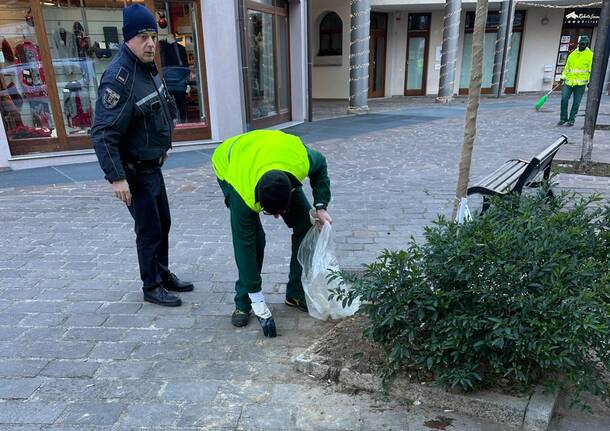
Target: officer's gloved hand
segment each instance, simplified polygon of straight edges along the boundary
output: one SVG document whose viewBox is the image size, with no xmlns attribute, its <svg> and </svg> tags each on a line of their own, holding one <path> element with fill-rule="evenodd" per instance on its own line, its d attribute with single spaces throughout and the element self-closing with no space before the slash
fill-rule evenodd
<svg viewBox="0 0 610 431">
<path fill-rule="evenodd" d="M 265 302 L 260 302 L 256 303 L 252 303 L 252 308 L 260 324 L 264 334 L 267 338 L 268 337 L 272 338 L 277 336 L 275 322 L 270 311 L 267 306 Z"/>
</svg>

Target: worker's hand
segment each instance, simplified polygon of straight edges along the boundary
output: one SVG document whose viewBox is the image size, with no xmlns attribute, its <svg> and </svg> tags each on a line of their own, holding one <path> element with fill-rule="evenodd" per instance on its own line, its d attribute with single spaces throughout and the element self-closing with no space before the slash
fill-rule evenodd
<svg viewBox="0 0 610 431">
<path fill-rule="evenodd" d="M 316 213 L 315 224 L 318 229 L 322 229 L 323 225 L 327 223 L 331 224 L 332 223 L 332 219 L 329 213 L 324 209 L 319 209 L 315 211 L 315 215 Z"/>
<path fill-rule="evenodd" d="M 252 303 L 252 308 L 260 324 L 264 334 L 264 336 L 272 338 L 277 336 L 276 327 L 274 320 L 270 311 L 265 302 L 260 302 Z"/>
<path fill-rule="evenodd" d="M 127 180 L 119 180 L 112 183 L 112 188 L 117 198 L 124 202 L 127 206 L 131 206 L 131 200 L 132 196 L 131 195 L 129 186 Z"/>
</svg>

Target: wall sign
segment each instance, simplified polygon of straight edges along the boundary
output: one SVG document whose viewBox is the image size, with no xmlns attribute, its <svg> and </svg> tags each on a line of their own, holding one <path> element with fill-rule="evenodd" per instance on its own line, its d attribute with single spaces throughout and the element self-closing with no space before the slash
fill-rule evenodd
<svg viewBox="0 0 610 431">
<path fill-rule="evenodd" d="M 566 9 L 563 25 L 565 29 L 565 27 L 594 27 L 598 25 L 600 14 L 600 9 Z"/>
</svg>

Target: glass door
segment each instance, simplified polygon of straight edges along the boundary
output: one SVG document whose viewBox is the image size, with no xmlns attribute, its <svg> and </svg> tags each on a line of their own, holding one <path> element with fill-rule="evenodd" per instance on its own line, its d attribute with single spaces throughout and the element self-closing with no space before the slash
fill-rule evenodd
<svg viewBox="0 0 610 431">
<path fill-rule="evenodd" d="M 262 128 L 291 120 L 290 103 L 289 32 L 287 2 L 279 0 L 270 0 L 262 1 L 245 0 L 245 7 L 245 47 L 246 51 L 248 75 L 246 84 L 248 97 L 248 121 L 250 129 Z"/>
<path fill-rule="evenodd" d="M 410 14 L 408 20 L 407 53 L 404 96 L 409 96 L 426 95 L 426 81 L 428 54 L 430 23 L 430 14 Z"/>
<path fill-rule="evenodd" d="M 525 11 L 516 11 L 514 16 L 511 42 L 508 54 L 508 62 L 506 72 L 506 82 L 505 93 L 514 93 L 516 89 L 516 83 L 518 71 L 521 47 L 522 36 L 525 18 Z M 489 94 L 491 89 L 495 52 L 496 35 L 500 17 L 498 12 L 489 12 L 486 27 L 486 32 L 484 42 L 483 69 L 482 87 L 481 92 L 484 94 Z M 475 17 L 474 12 L 467 12 L 466 16 L 464 41 L 460 74 L 460 94 L 467 94 L 470 81 L 471 66 L 472 58 L 472 41 L 474 22 Z"/>
<path fill-rule="evenodd" d="M 387 29 L 387 14 L 372 12 L 370 14 L 369 68 L 369 97 L 383 97 L 385 92 L 385 71 L 386 51 Z"/>
</svg>

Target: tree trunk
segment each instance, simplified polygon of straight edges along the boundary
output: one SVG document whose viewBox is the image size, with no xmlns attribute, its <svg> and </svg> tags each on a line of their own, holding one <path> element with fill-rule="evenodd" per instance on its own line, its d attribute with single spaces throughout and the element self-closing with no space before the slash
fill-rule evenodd
<svg viewBox="0 0 610 431">
<path fill-rule="evenodd" d="M 594 50 L 594 54 L 585 113 L 585 119 L 583 137 L 583 141 L 580 160 L 581 168 L 586 171 L 591 164 L 592 160 L 593 140 L 600 102 L 602 93 L 605 70 L 608 60 L 608 51 L 606 48 L 608 36 L 608 27 L 610 24 L 610 0 L 603 0 Z"/>
<path fill-rule="evenodd" d="M 468 186 L 473 147 L 476 134 L 476 123 L 480 97 L 482 80 L 482 71 L 485 31 L 488 12 L 488 0 L 477 0 L 477 4 L 473 35 L 472 50 L 472 65 L 464 132 L 464 140 L 462 148 L 459 166 L 459 175 L 456 193 L 456 197 L 452 213 L 452 219 L 455 219 L 461 198 L 466 196 Z"/>
</svg>

